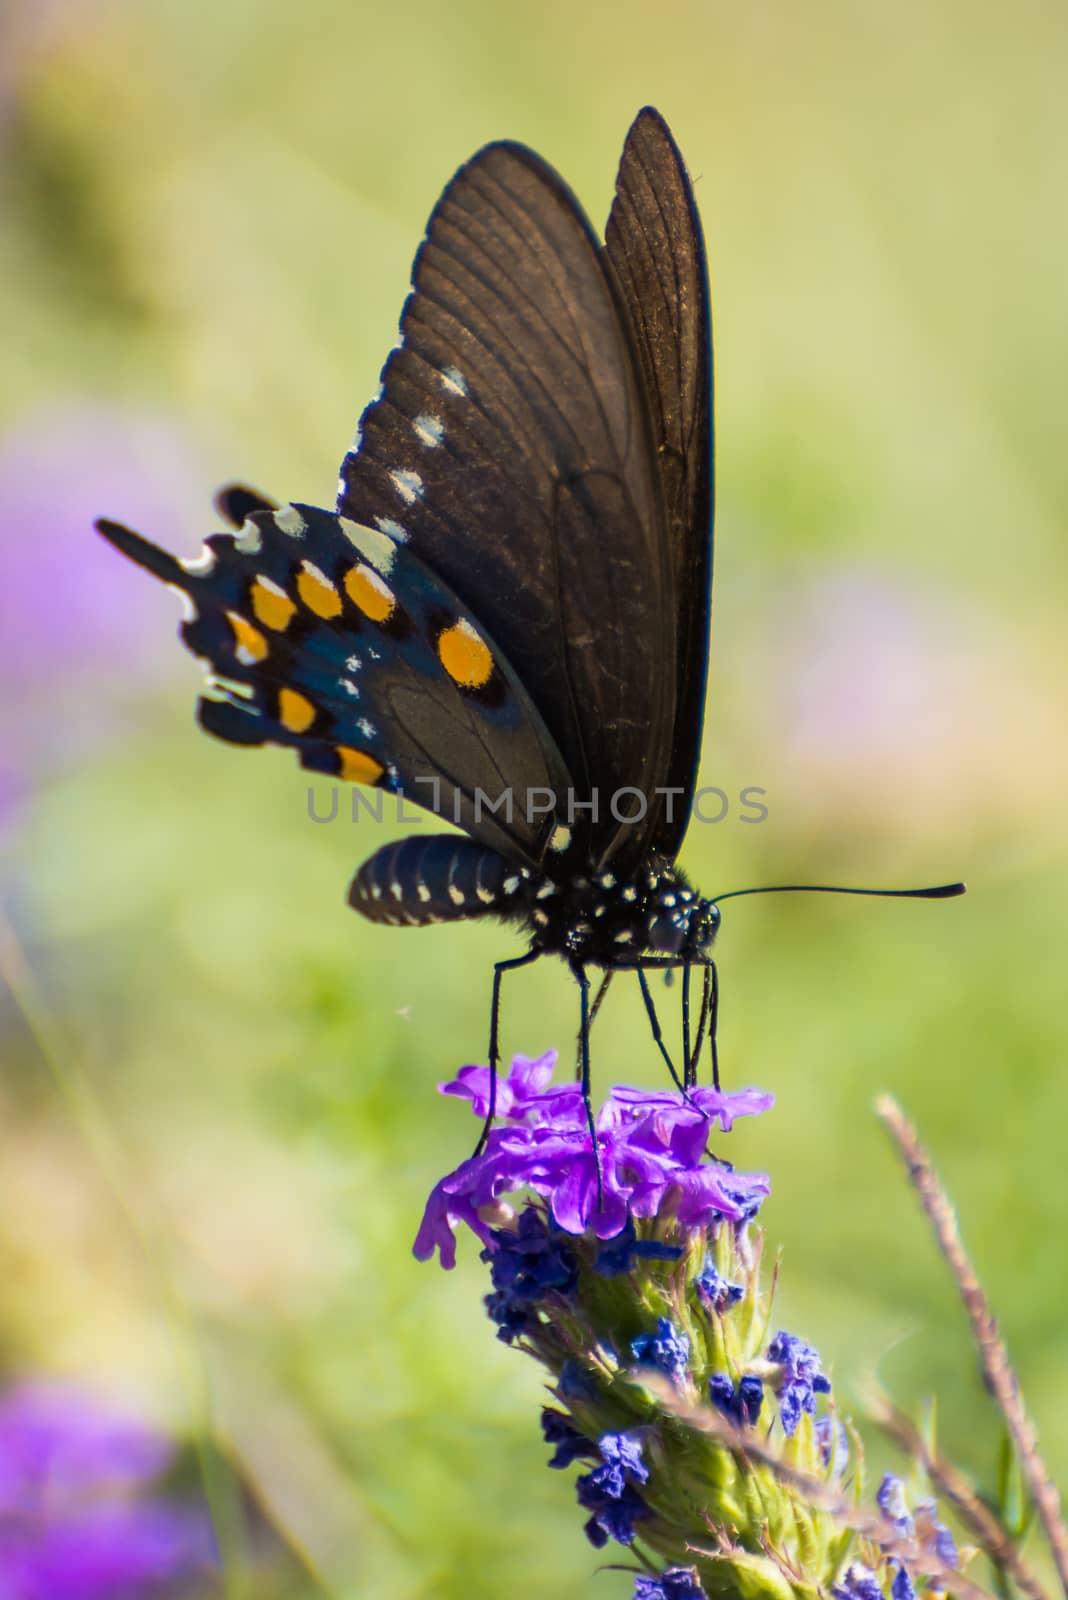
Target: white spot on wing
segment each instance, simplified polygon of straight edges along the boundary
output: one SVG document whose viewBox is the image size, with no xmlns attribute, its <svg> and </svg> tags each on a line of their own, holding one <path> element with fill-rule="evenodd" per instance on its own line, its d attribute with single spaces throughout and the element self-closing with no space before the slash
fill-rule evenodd
<svg viewBox="0 0 1068 1600">
<path fill-rule="evenodd" d="M 448 895 L 453 904 L 459 906 L 464 904 L 465 897 L 463 892 L 454 884 L 450 883 L 448 887 Z"/>
<path fill-rule="evenodd" d="M 284 533 L 294 538 L 301 539 L 306 535 L 307 525 L 301 513 L 292 505 L 288 505 L 279 509 L 273 514 L 276 526 Z"/>
<path fill-rule="evenodd" d="M 466 397 L 468 393 L 467 383 L 459 369 L 454 366 L 445 367 L 441 374 L 442 385 L 449 391 L 462 397 Z"/>
<path fill-rule="evenodd" d="M 379 531 L 399 543 L 407 542 L 409 537 L 408 532 L 402 525 L 393 518 L 382 516 L 376 516 L 375 524 Z"/>
<path fill-rule="evenodd" d="M 570 844 L 572 835 L 570 827 L 560 824 L 554 831 L 549 841 L 549 849 L 555 853 L 564 852 Z"/>
<path fill-rule="evenodd" d="M 505 878 L 503 885 L 503 889 L 506 894 L 512 894 L 519 888 L 520 879 L 516 874 Z"/>
<path fill-rule="evenodd" d="M 182 607 L 183 619 L 187 623 L 196 620 L 198 613 L 191 596 L 184 590 L 175 585 L 167 584 L 166 587 L 179 598 Z"/>
<path fill-rule="evenodd" d="M 354 654 L 346 659 L 345 665 L 347 670 L 351 672 L 357 672 L 362 666 L 362 658 Z"/>
<path fill-rule="evenodd" d="M 393 471 L 389 475 L 398 493 L 406 504 L 411 504 L 418 498 L 422 496 L 424 487 L 422 479 L 418 473 L 407 469 L 398 469 Z"/>
<path fill-rule="evenodd" d="M 262 547 L 262 529 L 250 520 L 246 519 L 234 543 L 237 550 L 245 554 L 258 554 Z"/>
<path fill-rule="evenodd" d="M 205 574 L 211 572 L 217 564 L 217 556 L 215 551 L 205 543 L 201 552 L 197 557 L 183 560 L 179 563 L 184 570 L 191 574 Z"/>
<path fill-rule="evenodd" d="M 208 687 L 220 689 L 231 699 L 238 698 L 244 701 L 250 701 L 254 692 L 252 686 L 213 672 L 209 663 L 201 659 L 201 664 L 205 669 Z M 259 709 L 249 706 L 249 710 L 259 717 Z"/>
<path fill-rule="evenodd" d="M 371 739 L 375 737 L 377 733 L 377 728 L 368 718 L 365 717 L 358 719 L 357 726 L 367 739 Z"/>
<path fill-rule="evenodd" d="M 444 434 L 444 425 L 440 419 L 429 414 L 420 414 L 413 421 L 412 425 L 415 433 L 421 442 L 429 448 L 436 448 L 441 444 Z"/>
<path fill-rule="evenodd" d="M 354 699 L 360 698 L 360 689 L 349 679 L 343 677 L 338 679 L 338 686 Z"/>
<path fill-rule="evenodd" d="M 339 521 L 342 531 L 362 556 L 384 576 L 388 576 L 396 559 L 396 541 L 378 529 L 341 517 Z"/>
</svg>

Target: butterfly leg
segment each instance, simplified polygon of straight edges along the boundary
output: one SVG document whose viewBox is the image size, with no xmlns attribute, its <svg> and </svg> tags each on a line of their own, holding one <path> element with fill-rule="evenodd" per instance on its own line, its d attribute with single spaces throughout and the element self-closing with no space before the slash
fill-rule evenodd
<svg viewBox="0 0 1068 1600">
<path fill-rule="evenodd" d="M 578 961 L 571 963 L 571 970 L 580 990 L 580 1083 L 595 1164 L 597 1181 L 597 1205 L 599 1211 L 603 1203 L 603 1188 L 596 1128 L 592 1105 L 591 1090 L 589 1036 L 590 1022 L 589 979 L 583 966 Z"/>
<path fill-rule="evenodd" d="M 695 1086 L 697 1082 L 698 1067 L 709 1017 L 710 991 L 707 963 L 702 962 L 702 983 L 701 1000 L 696 1031 L 692 1049 L 686 1060 L 686 1084 L 688 1089 Z"/>
<path fill-rule="evenodd" d="M 661 1027 L 647 979 L 641 965 L 635 969 L 654 1040 L 666 1064 L 672 1079 L 678 1089 L 682 1092 L 683 1086 L 663 1039 Z M 687 996 L 684 988 L 684 1005 Z M 688 967 L 686 971 L 688 977 Z"/>
<path fill-rule="evenodd" d="M 706 978 L 710 999 L 708 1014 L 709 1040 L 714 1089 L 719 1090 L 720 1083 L 717 1036 L 718 1024 L 719 996 L 718 974 L 716 965 L 714 960 L 709 959 L 705 968 Z"/>
<path fill-rule="evenodd" d="M 610 968 L 603 975 L 589 1012 L 589 1028 L 592 1033 L 592 1028 L 603 1002 L 613 974 Z M 576 1082 L 581 1082 L 581 1036 L 576 1036 L 575 1076 Z"/>
<path fill-rule="evenodd" d="M 481 1154 L 495 1119 L 496 1109 L 497 1071 L 499 1060 L 499 1032 L 502 982 L 505 973 L 527 965 L 536 960 L 541 953 L 539 949 L 533 947 L 524 954 L 495 963 L 492 991 L 488 1062 L 490 1075 L 488 1111 L 473 1155 Z"/>
<path fill-rule="evenodd" d="M 690 965 L 686 964 L 683 971 L 682 994 L 682 1033 L 684 1072 L 688 1081 L 690 1072 L 691 1051 L 690 1042 Z"/>
</svg>

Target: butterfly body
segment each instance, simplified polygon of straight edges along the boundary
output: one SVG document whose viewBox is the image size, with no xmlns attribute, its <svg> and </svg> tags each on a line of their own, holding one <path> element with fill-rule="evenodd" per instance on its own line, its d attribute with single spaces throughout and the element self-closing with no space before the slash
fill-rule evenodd
<svg viewBox="0 0 1068 1600">
<path fill-rule="evenodd" d="M 711 947 L 720 918 L 716 905 L 699 897 L 680 870 L 667 864 L 623 880 L 610 870 L 593 876 L 566 872 L 566 859 L 549 873 L 518 865 L 500 854 L 451 835 L 413 837 L 383 847 L 357 871 L 348 902 L 371 921 L 404 927 L 489 916 L 519 925 L 529 935 L 532 950 L 610 971 L 634 966 L 644 958 L 674 958 L 681 964 L 702 960 Z"/>
</svg>

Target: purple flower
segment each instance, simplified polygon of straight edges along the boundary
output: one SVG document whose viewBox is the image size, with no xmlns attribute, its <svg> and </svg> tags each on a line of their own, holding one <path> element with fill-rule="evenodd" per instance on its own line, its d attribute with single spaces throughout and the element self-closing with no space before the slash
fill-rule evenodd
<svg viewBox="0 0 1068 1600">
<path fill-rule="evenodd" d="M 684 1252 L 682 1248 L 653 1240 L 639 1240 L 636 1235 L 633 1220 L 629 1217 L 622 1231 L 610 1240 L 600 1242 L 594 1268 L 598 1274 L 605 1277 L 622 1276 L 632 1271 L 637 1260 L 646 1259 L 676 1261 L 682 1258 Z"/>
<path fill-rule="evenodd" d="M 815 1430 L 822 1463 L 825 1467 L 830 1466 L 832 1474 L 835 1478 L 841 1477 L 849 1463 L 850 1455 L 850 1444 L 848 1432 L 836 1416 L 826 1415 L 816 1419 Z"/>
<path fill-rule="evenodd" d="M 955 1540 L 949 1529 L 937 1518 L 935 1501 L 928 1499 L 917 1503 L 915 1520 L 917 1536 L 924 1545 L 933 1545 L 938 1558 L 944 1565 L 955 1568 L 958 1564 L 959 1554 Z"/>
<path fill-rule="evenodd" d="M 552 1407 L 544 1407 L 541 1414 L 541 1424 L 545 1442 L 556 1447 L 553 1455 L 548 1462 L 549 1468 L 564 1469 L 577 1459 L 591 1456 L 594 1452 L 594 1447 L 588 1439 L 575 1428 L 566 1414 Z"/>
<path fill-rule="evenodd" d="M 816 1351 L 797 1337 L 780 1329 L 766 1350 L 767 1359 L 780 1365 L 782 1370 L 777 1389 L 780 1416 L 786 1437 L 791 1437 L 796 1430 L 803 1414 L 814 1414 L 816 1409 L 816 1394 L 830 1392 L 831 1386 L 829 1379 L 820 1371 L 820 1359 Z"/>
<path fill-rule="evenodd" d="M 494 1292 L 484 1299 L 490 1316 L 498 1325 L 498 1337 L 508 1343 L 526 1331 L 538 1302 L 551 1292 L 561 1295 L 569 1295 L 577 1284 L 577 1264 L 574 1254 L 558 1232 L 550 1228 L 541 1212 L 535 1206 L 528 1206 L 520 1216 L 516 1230 L 493 1229 L 491 1246 L 483 1250 L 481 1258 L 489 1263 Z"/>
<path fill-rule="evenodd" d="M 690 1341 L 687 1335 L 676 1330 L 670 1319 L 661 1316 L 658 1320 L 656 1333 L 640 1335 L 631 1340 L 631 1351 L 636 1361 L 642 1365 L 650 1367 L 678 1382 L 685 1373 L 690 1353 Z"/>
<path fill-rule="evenodd" d="M 722 1312 L 743 1299 L 744 1291 L 741 1285 L 730 1282 L 721 1276 L 712 1261 L 708 1260 L 701 1272 L 695 1279 L 695 1286 L 703 1299 L 713 1311 Z"/>
<path fill-rule="evenodd" d="M 636 1577 L 632 1600 L 706 1600 L 706 1594 L 693 1568 L 672 1568 L 664 1571 L 656 1577 L 641 1574 Z"/>
<path fill-rule="evenodd" d="M 730 1093 L 708 1086 L 690 1088 L 685 1097 L 666 1091 L 651 1091 L 618 1085 L 612 1092 L 614 1098 L 623 1105 L 631 1105 L 645 1112 L 656 1111 L 671 1119 L 692 1117 L 694 1107 L 709 1124 L 718 1120 L 723 1133 L 731 1131 L 734 1121 L 741 1116 L 762 1114 L 774 1105 L 774 1094 L 751 1087 Z"/>
<path fill-rule="evenodd" d="M 950 1530 L 938 1519 L 935 1501 L 928 1499 L 917 1503 L 915 1519 L 910 1513 L 903 1481 L 896 1474 L 886 1473 L 883 1478 L 876 1495 L 877 1504 L 898 1535 L 905 1538 L 916 1538 L 924 1548 L 932 1550 L 940 1562 L 955 1568 L 959 1559 L 956 1544 Z M 891 1565 L 897 1568 L 891 1587 L 892 1600 L 914 1600 L 915 1588 L 911 1574 L 899 1560 L 892 1558 Z M 943 1586 L 936 1581 L 926 1586 L 937 1593 Z"/>
<path fill-rule="evenodd" d="M 149 1484 L 168 1466 L 173 1450 L 161 1437 L 73 1390 L 30 1382 L 12 1390 L 0 1400 L 0 1594 L 13 1600 L 117 1600 L 148 1596 L 196 1578 L 214 1562 L 213 1542 L 207 1517 L 190 1508 L 142 1497 Z"/>
<path fill-rule="evenodd" d="M 596 1548 L 603 1548 L 610 1537 L 623 1544 L 632 1543 L 634 1536 L 634 1523 L 650 1513 L 634 1486 L 648 1481 L 648 1471 L 642 1460 L 641 1442 L 636 1435 L 624 1433 L 607 1433 L 597 1442 L 603 1463 L 575 1481 L 578 1502 L 592 1513 L 585 1526 L 586 1536 Z"/>
<path fill-rule="evenodd" d="M 891 1586 L 891 1594 L 892 1600 L 915 1600 L 916 1592 L 915 1587 L 905 1565 L 899 1562 Z"/>
<path fill-rule="evenodd" d="M 849 1566 L 840 1583 L 832 1588 L 832 1594 L 839 1600 L 884 1600 L 881 1586 L 874 1573 L 860 1563 L 854 1563 Z"/>
<path fill-rule="evenodd" d="M 554 1222 L 567 1233 L 614 1240 L 624 1234 L 632 1218 L 672 1215 L 682 1228 L 697 1228 L 724 1218 L 738 1223 L 754 1215 L 770 1186 L 764 1174 L 739 1174 L 726 1165 L 706 1159 L 706 1144 L 713 1119 L 728 1127 L 734 1117 L 766 1109 L 772 1098 L 752 1089 L 731 1096 L 712 1089 L 692 1091 L 692 1096 L 617 1087 L 597 1113 L 595 1149 L 581 1096 L 574 1085 L 553 1087 L 550 1081 L 556 1057 L 552 1052 L 534 1060 L 518 1056 L 497 1091 L 502 1123 L 492 1129 L 481 1152 L 439 1182 L 430 1195 L 413 1251 L 422 1260 L 438 1252 L 445 1268 L 455 1265 L 454 1226 L 465 1222 L 490 1249 L 495 1248 L 492 1230 L 478 1213 L 504 1195 L 529 1189 L 547 1201 Z M 441 1092 L 469 1100 L 474 1114 L 484 1120 L 488 1110 L 490 1082 L 487 1068 L 465 1067 Z M 667 1246 L 636 1244 L 633 1254 L 662 1255 Z M 624 1271 L 625 1243 L 615 1261 L 609 1256 L 609 1270 Z"/>
<path fill-rule="evenodd" d="M 550 1085 L 557 1061 L 557 1051 L 549 1050 L 539 1058 L 515 1057 L 505 1079 L 498 1078 L 495 1111 L 497 1119 L 548 1125 L 558 1118 L 570 1123 L 585 1115 L 581 1091 L 577 1084 Z M 453 1081 L 437 1086 L 442 1094 L 468 1099 L 476 1115 L 483 1120 L 489 1113 L 491 1076 L 488 1068 L 480 1066 L 464 1066 Z"/>
<path fill-rule="evenodd" d="M 619 1485 L 611 1490 L 617 1498 L 621 1493 L 626 1479 L 643 1486 L 649 1479 L 649 1469 L 644 1465 L 641 1438 L 631 1431 L 603 1434 L 597 1443 L 604 1466 L 595 1470 L 593 1476 L 604 1485 Z"/>
<path fill-rule="evenodd" d="M 727 1374 L 719 1373 L 712 1376 L 708 1382 L 711 1402 L 728 1418 L 739 1425 L 754 1425 L 758 1420 L 764 1397 L 763 1384 L 760 1378 L 754 1375 L 744 1375 L 736 1386 Z"/>
<path fill-rule="evenodd" d="M 911 1537 L 914 1530 L 913 1520 L 908 1508 L 904 1484 L 900 1477 L 886 1472 L 876 1493 L 876 1501 L 881 1511 L 893 1524 L 897 1532 L 905 1537 Z"/>
</svg>

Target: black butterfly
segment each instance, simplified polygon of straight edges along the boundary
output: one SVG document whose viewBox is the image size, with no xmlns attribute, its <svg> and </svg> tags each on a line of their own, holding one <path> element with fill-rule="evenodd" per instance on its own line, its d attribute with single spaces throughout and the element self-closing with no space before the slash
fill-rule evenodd
<svg viewBox="0 0 1068 1600">
<path fill-rule="evenodd" d="M 495 967 L 489 1060 L 496 1066 L 501 976 L 550 951 L 564 957 L 582 990 L 582 1070 L 588 1077 L 589 969 L 636 969 L 659 1048 L 668 1060 L 644 972 L 655 967 L 703 968 L 708 1017 L 718 905 L 697 895 L 676 865 L 696 781 L 705 688 L 712 561 L 712 351 L 705 252 L 690 180 L 666 123 L 647 107 L 627 134 L 603 246 L 562 179 L 535 153 L 512 142 L 487 145 L 459 171 L 438 201 L 416 259 L 400 337 L 341 472 L 336 514 L 302 505 L 279 508 L 245 488 L 226 489 L 216 503 L 239 532 L 210 537 L 199 560 L 183 563 L 112 521 L 97 526 L 120 550 L 183 593 L 190 610 L 181 637 L 207 663 L 215 696 L 199 701 L 201 725 L 231 743 L 290 745 L 308 769 L 389 789 L 458 823 L 465 833 L 409 837 L 380 849 L 356 872 L 349 903 L 372 922 L 411 925 L 497 915 L 529 932 L 530 950 Z M 684 1073 L 693 1072 L 684 982 Z"/>
</svg>

